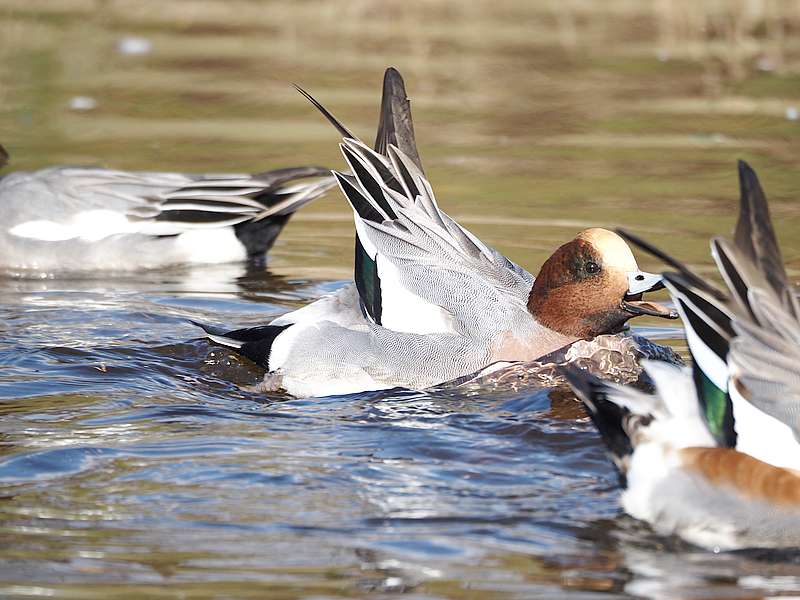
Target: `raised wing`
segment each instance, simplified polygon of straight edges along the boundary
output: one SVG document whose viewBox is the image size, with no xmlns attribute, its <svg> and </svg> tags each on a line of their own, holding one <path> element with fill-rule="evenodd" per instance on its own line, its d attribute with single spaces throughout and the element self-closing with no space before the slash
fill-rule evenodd
<svg viewBox="0 0 800 600">
<path fill-rule="evenodd" d="M 795 438 L 800 440 L 800 323 L 779 304 L 771 294 L 766 294 L 761 290 L 752 290 L 750 301 L 756 312 L 756 320 L 738 319 L 733 323 L 737 336 L 732 342 L 728 362 L 731 374 L 731 394 L 742 398 L 760 410 L 791 428 Z"/>
<path fill-rule="evenodd" d="M 525 305 L 534 277 L 479 240 L 438 208 L 430 184 L 424 175 L 416 145 L 409 102 L 402 77 L 396 69 L 390 68 L 385 71 L 380 118 L 373 152 L 304 89 L 295 86 L 345 138 L 342 151 L 351 169 L 350 173 L 335 173 L 341 188 L 354 210 L 356 237 L 354 277 L 364 315 L 371 321 L 393 330 L 412 333 L 463 332 L 479 333 L 492 313 L 502 319 L 503 307 Z"/>
<path fill-rule="evenodd" d="M 664 253 L 626 234 L 629 240 L 663 259 L 680 272 L 664 274 L 665 283 L 672 294 L 684 322 L 693 365 L 695 384 L 708 426 L 719 444 L 739 448 L 743 431 L 748 437 L 748 441 L 772 435 L 778 440 L 783 434 L 775 422 L 762 416 L 767 415 L 788 426 L 798 438 L 800 409 L 800 323 L 796 296 L 788 282 L 770 218 L 766 198 L 754 172 L 746 163 L 739 161 L 741 201 L 734 245 L 719 237 L 711 241 L 712 254 L 726 284 L 727 293 L 721 292 Z M 748 414 L 748 420 L 733 416 L 743 410 Z"/>
<path fill-rule="evenodd" d="M 480 335 L 481 331 L 496 331 L 497 319 L 502 319 L 505 310 L 516 312 L 526 304 L 533 280 L 531 275 L 482 242 L 439 209 L 429 182 L 409 157 L 392 145 L 388 145 L 388 159 L 356 140 L 346 138 L 340 148 L 353 174 L 335 173 L 340 186 L 354 210 L 357 238 L 370 261 L 356 270 L 355 278 L 365 313 L 371 321 L 393 330 L 419 333 L 452 332 Z"/>
<path fill-rule="evenodd" d="M 791 291 L 780 250 L 771 220 L 766 197 L 755 172 L 746 162 L 740 160 L 738 164 L 740 187 L 740 211 L 734 234 L 734 239 L 736 247 L 755 269 L 764 276 L 772 289 L 784 302 L 788 301 L 785 305 L 796 317 L 800 317 L 797 311 L 796 300 Z"/>
<path fill-rule="evenodd" d="M 698 397 L 708 428 L 721 446 L 734 447 L 736 443 L 736 433 L 733 426 L 733 413 L 732 402 L 728 392 L 729 375 L 727 361 L 731 341 L 735 336 L 731 321 L 740 309 L 727 295 L 696 275 L 682 263 L 662 250 L 624 230 L 618 230 L 619 234 L 636 246 L 657 257 L 677 271 L 663 273 L 664 281 L 682 318 L 692 359 L 692 369 Z"/>
</svg>

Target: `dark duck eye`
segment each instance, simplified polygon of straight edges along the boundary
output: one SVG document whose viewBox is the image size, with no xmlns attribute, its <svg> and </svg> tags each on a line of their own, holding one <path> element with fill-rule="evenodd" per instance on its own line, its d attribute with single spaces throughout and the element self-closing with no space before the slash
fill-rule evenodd
<svg viewBox="0 0 800 600">
<path fill-rule="evenodd" d="M 587 263 L 586 264 L 586 272 L 590 274 L 595 274 L 599 272 L 600 272 L 600 266 L 595 262 L 591 261 Z"/>
</svg>

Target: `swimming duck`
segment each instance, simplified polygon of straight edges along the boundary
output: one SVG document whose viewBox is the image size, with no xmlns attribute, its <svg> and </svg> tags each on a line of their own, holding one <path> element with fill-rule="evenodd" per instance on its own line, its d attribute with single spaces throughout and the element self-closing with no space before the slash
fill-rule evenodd
<svg viewBox="0 0 800 600">
<path fill-rule="evenodd" d="M 707 424 L 719 445 L 738 449 L 772 464 L 800 469 L 800 454 L 792 424 L 783 423 L 787 418 L 768 400 L 742 397 L 741 383 L 746 379 L 752 388 L 759 381 L 770 381 L 774 385 L 781 384 L 787 395 L 799 355 L 798 317 L 800 313 L 796 290 L 789 282 L 771 221 L 766 197 L 755 172 L 748 164 L 739 161 L 740 209 L 733 244 L 721 238 L 711 240 L 711 252 L 726 285 L 726 293 L 719 290 L 668 255 L 626 232 L 620 232 L 634 243 L 658 255 L 678 271 L 664 274 L 666 284 L 684 321 L 689 348 L 693 359 L 693 375 L 698 381 L 702 392 L 699 397 Z M 752 355 L 757 348 L 762 354 Z"/>
<path fill-rule="evenodd" d="M 0 268 L 7 271 L 32 270 L 45 272 L 102 269 L 123 271 L 183 264 L 218 263 L 248 259 L 260 263 L 292 213 L 336 185 L 328 170 L 316 167 L 285 168 L 256 174 L 187 174 L 163 172 L 129 172 L 97 168 L 71 167 L 53 167 L 33 172 L 14 172 L 0 179 Z M 0 168 L 8 159 L 7 153 L 0 146 Z"/>
<path fill-rule="evenodd" d="M 625 236 L 664 259 L 678 271 L 663 276 L 685 323 L 693 368 L 680 369 L 659 363 L 643 363 L 655 384 L 654 396 L 606 383 L 586 373 L 573 371 L 567 374 L 578 397 L 585 403 L 621 474 L 623 485 L 622 504 L 627 513 L 650 523 L 661 534 L 675 534 L 702 547 L 727 550 L 750 547 L 800 547 L 800 421 L 800 326 L 797 295 L 788 281 L 770 219 L 766 198 L 754 172 L 746 163 L 739 162 L 741 196 L 740 213 L 733 246 L 722 238 L 712 240 L 712 252 L 729 291 L 722 293 L 668 255 L 629 234 Z"/>
<path fill-rule="evenodd" d="M 619 235 L 601 228 L 587 229 L 556 250 L 543 266 L 537 278 L 477 238 L 439 208 L 431 186 L 420 166 L 403 79 L 395 69 L 386 71 L 376 152 L 360 141 L 315 100 L 311 99 L 345 136 L 340 148 L 351 172 L 334 172 L 339 186 L 355 212 L 356 248 L 354 284 L 260 327 L 231 331 L 205 326 L 212 340 L 235 350 L 267 369 L 264 390 L 282 389 L 295 396 L 330 395 L 397 387 L 421 389 L 477 371 L 495 361 L 532 360 L 581 339 L 620 330 L 630 318 L 642 314 L 677 317 L 663 306 L 642 300 L 642 293 L 661 287 L 661 276 L 641 272 L 628 245 Z"/>
</svg>

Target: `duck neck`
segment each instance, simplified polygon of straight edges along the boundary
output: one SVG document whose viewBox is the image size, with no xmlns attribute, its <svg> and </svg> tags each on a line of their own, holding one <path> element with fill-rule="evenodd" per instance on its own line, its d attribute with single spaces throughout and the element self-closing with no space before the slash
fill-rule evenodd
<svg viewBox="0 0 800 600">
<path fill-rule="evenodd" d="M 496 338 L 492 351 L 492 361 L 533 361 L 575 342 L 579 338 L 563 334 L 548 327 L 534 319 L 528 319 L 526 326 L 515 327 L 513 331 L 507 331 Z"/>
</svg>

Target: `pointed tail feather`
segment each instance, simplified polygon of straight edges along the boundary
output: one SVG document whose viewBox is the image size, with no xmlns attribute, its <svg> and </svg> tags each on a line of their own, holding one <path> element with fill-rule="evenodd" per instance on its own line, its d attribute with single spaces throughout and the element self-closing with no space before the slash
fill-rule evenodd
<svg viewBox="0 0 800 600">
<path fill-rule="evenodd" d="M 0 168 L 1 168 L 7 164 L 9 159 L 9 155 L 8 153 L 2 145 L 0 145 Z"/>
<path fill-rule="evenodd" d="M 265 369 L 269 370 L 269 358 L 273 344 L 278 336 L 291 325 L 277 326 L 270 325 L 241 329 L 228 332 L 221 328 L 190 321 L 205 331 L 210 339 L 216 343 L 232 349 Z"/>
<path fill-rule="evenodd" d="M 337 130 L 343 137 L 357 139 L 359 138 L 350 132 L 337 118 L 307 91 L 296 84 L 292 84 L 295 89 L 299 92 L 317 108 L 320 112 Z"/>
</svg>

